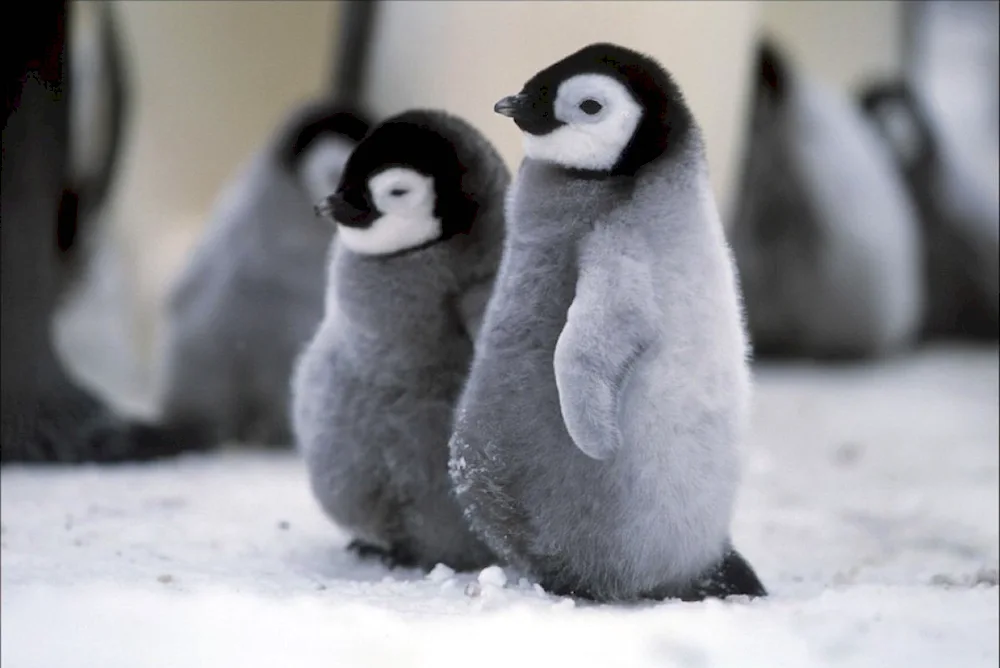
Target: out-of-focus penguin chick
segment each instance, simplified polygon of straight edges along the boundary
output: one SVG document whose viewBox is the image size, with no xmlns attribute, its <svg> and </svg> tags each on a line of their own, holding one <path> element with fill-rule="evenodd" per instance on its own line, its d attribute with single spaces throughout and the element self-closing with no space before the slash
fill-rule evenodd
<svg viewBox="0 0 1000 668">
<path fill-rule="evenodd" d="M 162 423 L 191 425 L 212 442 L 223 440 L 290 446 L 289 385 L 294 360 L 322 318 L 326 259 L 334 227 L 316 218 L 314 205 L 334 191 L 351 150 L 369 129 L 365 118 L 331 101 L 317 99 L 294 110 L 268 142 L 223 190 L 214 208 L 204 236 L 169 296 L 163 367 Z"/>
<path fill-rule="evenodd" d="M 737 262 L 755 354 L 850 358 L 887 354 L 909 345 L 919 333 L 925 305 L 922 250 L 918 217 L 890 153 L 860 111 L 850 100 L 793 68 L 766 38 L 758 47 L 755 93 L 740 192 L 730 238 Z"/>
<path fill-rule="evenodd" d="M 413 110 L 380 124 L 352 153 L 339 188 L 322 210 L 336 220 L 338 229 L 331 253 L 324 319 L 297 364 L 293 380 L 293 422 L 297 445 L 304 455 L 315 496 L 329 516 L 357 538 L 349 547 L 364 555 L 378 554 L 391 564 L 431 568 L 439 562 L 461 571 L 488 565 L 495 557 L 467 528 L 448 480 L 448 445 L 455 405 L 471 363 L 475 337 L 500 259 L 503 241 L 503 201 L 510 174 L 496 151 L 480 133 L 464 121 L 443 112 Z"/>
<path fill-rule="evenodd" d="M 1000 298 L 997 275 L 1000 270 L 997 210 L 988 206 L 968 206 L 968 199 L 976 194 L 959 186 L 960 175 L 955 168 L 954 160 L 942 146 L 933 120 L 921 98 L 904 80 L 872 82 L 859 95 L 860 103 L 894 155 L 921 217 L 924 241 L 928 303 L 924 329 L 929 336 L 959 335 L 978 338 L 995 339 L 1000 335 Z"/>
<path fill-rule="evenodd" d="M 929 0 L 917 3 L 906 3 L 905 12 L 909 24 L 904 76 L 932 124 L 940 161 L 947 166 L 935 194 L 952 215 L 953 222 L 961 227 L 961 234 L 975 249 L 973 274 L 981 292 L 989 296 L 991 306 L 996 309 L 1000 291 L 1000 2 L 957 2 L 950 0 Z"/>
<path fill-rule="evenodd" d="M 496 103 L 495 112 L 511 117 L 524 134 L 525 157 L 507 199 L 508 237 L 497 283 L 488 308 L 450 445 L 453 483 L 470 524 L 503 559 L 534 576 L 549 591 L 601 600 L 677 597 L 688 599 L 767 592 L 752 569 L 730 542 L 730 525 L 740 473 L 739 448 L 744 437 L 751 390 L 737 284 L 709 180 L 701 133 L 673 78 L 655 60 L 614 44 L 592 44 L 538 73 L 519 92 Z"/>
</svg>

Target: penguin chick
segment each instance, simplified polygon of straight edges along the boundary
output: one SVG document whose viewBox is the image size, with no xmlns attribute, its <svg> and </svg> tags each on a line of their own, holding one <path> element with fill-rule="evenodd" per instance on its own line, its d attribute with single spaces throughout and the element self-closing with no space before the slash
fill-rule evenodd
<svg viewBox="0 0 1000 668">
<path fill-rule="evenodd" d="M 738 268 L 755 355 L 791 355 L 850 358 L 887 354 L 909 345 L 919 333 L 924 305 L 922 248 L 916 212 L 888 152 L 856 106 L 821 83 L 793 70 L 771 42 L 763 39 L 757 54 L 757 83 L 736 216 L 730 236 Z"/>
<path fill-rule="evenodd" d="M 960 180 L 954 161 L 939 141 L 932 118 L 919 94 L 902 80 L 872 82 L 859 92 L 859 103 L 893 154 L 919 212 L 924 236 L 925 272 L 928 294 L 928 303 L 924 329 L 927 336 L 962 336 L 995 340 L 1000 334 L 1000 297 L 997 290 L 998 245 L 996 240 L 997 216 L 979 215 L 988 212 L 989 206 L 968 206 L 967 202 L 976 198 L 972 189 L 964 189 L 962 198 L 956 198 L 952 192 Z"/>
<path fill-rule="evenodd" d="M 349 153 L 368 131 L 367 120 L 331 101 L 313 101 L 294 110 L 270 140 L 235 177 L 219 196 L 204 236 L 169 296 L 167 330 L 165 338 L 162 421 L 166 424 L 198 425 L 205 441 L 231 440 L 289 446 L 292 441 L 288 417 L 289 385 L 293 361 L 322 318 L 326 256 L 333 233 L 332 226 L 316 219 L 313 205 L 334 191 Z"/>
<path fill-rule="evenodd" d="M 496 285 L 487 310 L 450 445 L 452 479 L 469 523 L 501 558 L 533 575 L 549 591 L 605 601 L 766 594 L 755 573 L 730 543 L 730 523 L 739 476 L 738 446 L 743 439 L 751 390 L 737 284 L 710 185 L 701 133 L 673 78 L 652 59 L 614 44 L 593 44 L 538 72 L 518 94 L 499 100 L 494 111 L 512 118 L 524 134 L 525 158 L 508 194 L 506 246 Z"/>
<path fill-rule="evenodd" d="M 325 314 L 317 331 L 299 359 L 293 379 L 293 424 L 297 445 L 304 455 L 314 494 L 328 515 L 357 538 L 349 547 L 363 555 L 379 554 L 392 564 L 430 569 L 439 562 L 461 571 L 492 564 L 494 556 L 467 528 L 449 485 L 447 447 L 456 403 L 472 358 L 475 337 L 500 259 L 503 241 L 503 198 L 510 176 L 498 153 L 478 131 L 462 120 L 439 111 L 413 110 L 394 117 L 376 128 L 351 154 L 339 187 L 321 209 L 338 222 L 328 272 Z"/>
</svg>

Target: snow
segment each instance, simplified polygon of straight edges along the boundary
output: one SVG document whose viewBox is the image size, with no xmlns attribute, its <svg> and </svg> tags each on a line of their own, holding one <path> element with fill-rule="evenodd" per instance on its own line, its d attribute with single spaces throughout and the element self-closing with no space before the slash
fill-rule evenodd
<svg viewBox="0 0 1000 668">
<path fill-rule="evenodd" d="M 824 369 L 804 364 L 759 368 L 754 424 L 733 538 L 773 592 L 769 600 L 600 606 L 553 597 L 510 568 L 491 567 L 480 573 L 389 571 L 377 563 L 363 563 L 343 550 L 348 538 L 324 517 L 310 496 L 302 465 L 294 455 L 234 448 L 158 464 L 76 468 L 5 467 L 0 475 L 2 550 L 0 652 L 4 668 L 222 666 L 574 666 L 793 667 L 996 666 L 1000 658 L 998 634 L 998 437 L 998 348 L 937 347 L 875 365 Z"/>
<path fill-rule="evenodd" d="M 489 586 L 500 588 L 504 587 L 508 580 L 502 567 L 494 565 L 486 568 L 481 571 L 478 577 L 478 581 L 480 585 Z"/>
<path fill-rule="evenodd" d="M 446 565 L 438 563 L 427 575 L 427 579 L 433 582 L 445 584 L 452 582 L 455 575 L 455 571 Z"/>
</svg>

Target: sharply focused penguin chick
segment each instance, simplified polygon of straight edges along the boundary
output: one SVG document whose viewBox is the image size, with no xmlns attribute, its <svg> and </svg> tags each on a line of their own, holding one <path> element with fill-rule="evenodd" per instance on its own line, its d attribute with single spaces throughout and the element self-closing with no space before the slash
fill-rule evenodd
<svg viewBox="0 0 1000 668">
<path fill-rule="evenodd" d="M 998 253 L 996 208 L 990 216 L 988 206 L 970 207 L 967 202 L 974 194 L 965 189 L 960 202 L 953 191 L 961 177 L 956 171 L 953 158 L 944 151 L 931 116 L 919 95 L 903 80 L 871 83 L 859 95 L 861 105 L 893 153 L 919 212 L 923 229 L 928 297 L 925 330 L 928 335 L 957 335 L 995 339 L 1000 333 L 1000 295 L 997 290 Z"/>
<path fill-rule="evenodd" d="M 730 233 L 744 295 L 750 332 L 756 356 L 772 354 L 818 357 L 854 357 L 889 353 L 910 344 L 920 330 L 924 305 L 922 252 L 918 217 L 887 149 L 856 106 L 815 80 L 793 71 L 772 44 L 763 40 L 757 55 L 757 84 L 736 217 Z"/>
<path fill-rule="evenodd" d="M 765 594 L 764 586 L 730 543 L 730 523 L 740 471 L 738 448 L 745 433 L 750 385 L 737 285 L 709 181 L 701 133 L 676 84 L 656 61 L 611 43 L 586 47 L 533 76 L 519 93 L 497 102 L 495 111 L 511 118 L 524 133 L 525 158 L 507 199 L 508 238 L 497 282 L 485 317 L 450 445 L 452 478 L 470 524 L 502 558 L 534 575 L 547 590 L 601 600 Z"/>
<path fill-rule="evenodd" d="M 439 562 L 461 571 L 491 564 L 494 555 L 468 531 L 448 480 L 448 443 L 456 403 L 472 358 L 475 337 L 493 282 L 503 245 L 503 199 L 510 176 L 498 153 L 479 132 L 462 120 L 441 112 L 417 110 L 398 115 L 375 129 L 350 156 L 339 188 L 322 209 L 337 221 L 338 230 L 331 254 L 324 319 L 297 364 L 293 382 L 293 422 L 297 444 L 305 456 L 314 493 L 329 516 L 357 537 L 351 547 L 362 554 L 379 554 L 393 565 L 414 565 L 429 569 Z"/>
<path fill-rule="evenodd" d="M 368 121 L 330 101 L 313 101 L 294 110 L 271 139 L 236 176 L 220 195 L 203 239 L 169 297 L 164 356 L 163 423 L 196 425 L 206 440 L 230 440 L 290 446 L 291 436 L 288 416 L 289 384 L 293 361 L 322 319 L 326 258 L 333 231 L 332 226 L 316 218 L 313 206 L 335 189 L 350 151 L 368 130 Z"/>
</svg>

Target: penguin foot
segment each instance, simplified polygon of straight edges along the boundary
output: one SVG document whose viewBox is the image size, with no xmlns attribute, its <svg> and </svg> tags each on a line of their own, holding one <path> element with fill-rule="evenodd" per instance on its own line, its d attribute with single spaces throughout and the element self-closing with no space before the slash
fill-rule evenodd
<svg viewBox="0 0 1000 668">
<path fill-rule="evenodd" d="M 709 598 L 723 598 L 740 595 L 754 598 L 768 596 L 767 591 L 752 567 L 738 551 L 731 549 L 721 562 L 692 584 L 676 597 L 688 602 L 699 601 Z"/>
<path fill-rule="evenodd" d="M 539 579 L 546 592 L 558 596 L 571 597 L 583 603 L 646 603 L 671 599 L 689 602 L 695 602 L 710 598 L 724 599 L 731 596 L 764 597 L 769 594 L 752 567 L 736 549 L 730 548 L 721 561 L 707 570 L 693 582 L 680 587 L 675 583 L 659 586 L 645 592 L 627 591 L 613 591 L 606 588 L 595 589 L 579 578 L 567 579 L 564 570 L 553 569 Z"/>
<path fill-rule="evenodd" d="M 416 558 L 407 550 L 397 545 L 387 549 L 355 538 L 347 546 L 347 551 L 355 554 L 361 560 L 378 560 L 387 568 L 391 570 L 398 568 L 415 568 L 418 564 Z"/>
</svg>

